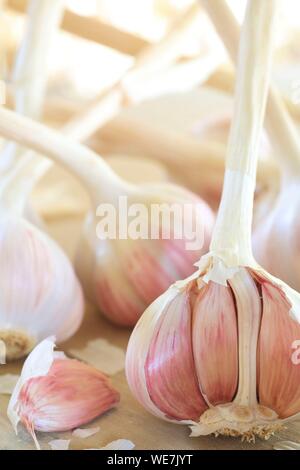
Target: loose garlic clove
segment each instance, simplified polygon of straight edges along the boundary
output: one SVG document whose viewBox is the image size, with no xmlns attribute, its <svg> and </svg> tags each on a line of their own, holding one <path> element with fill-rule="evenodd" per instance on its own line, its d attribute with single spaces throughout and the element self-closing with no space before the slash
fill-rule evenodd
<svg viewBox="0 0 300 470">
<path fill-rule="evenodd" d="M 170 238 L 165 240 L 162 235 L 163 225 L 155 227 L 149 215 L 149 230 L 157 229 L 159 239 L 115 239 L 97 240 L 95 222 L 90 215 L 87 219 L 81 243 L 78 250 L 76 265 L 76 270 L 89 299 L 96 303 L 104 314 L 112 321 L 117 324 L 128 326 L 134 325 L 147 306 L 157 297 L 163 293 L 176 279 L 188 276 L 194 271 L 194 264 L 202 254 L 207 252 L 214 223 L 214 215 L 208 205 L 188 191 L 171 184 L 145 185 L 128 198 L 128 204 L 142 204 L 150 214 L 151 205 L 158 204 L 172 208 L 173 203 L 183 209 L 186 203 L 192 208 L 191 220 L 197 223 L 197 229 L 203 232 L 203 246 L 196 250 L 188 250 L 186 244 L 190 241 L 184 236 L 180 239 L 176 239 L 172 223 Z M 187 221 L 183 211 L 180 220 L 175 222 L 175 231 Z"/>
<path fill-rule="evenodd" d="M 133 393 L 143 406 L 161 418 L 182 424 L 189 424 L 192 419 L 193 436 L 211 434 L 240 435 L 250 440 L 257 436 L 268 438 L 285 423 L 285 419 L 295 417 L 300 411 L 299 375 L 300 367 L 292 363 L 293 345 L 300 336 L 300 326 L 290 315 L 293 303 L 288 297 L 290 290 L 278 281 L 274 281 L 264 271 L 245 268 L 239 268 L 237 272 L 229 275 L 227 286 L 220 285 L 214 271 L 210 268 L 174 285 L 148 308 L 136 326 L 129 342 L 126 361 L 127 380 Z M 275 361 L 276 368 L 272 367 Z"/>
<path fill-rule="evenodd" d="M 41 232 L 24 219 L 12 215 L 2 214 L 0 221 L 0 338 L 6 344 L 6 358 L 10 361 L 24 356 L 40 341 L 50 335 L 55 334 L 59 342 L 64 341 L 73 335 L 80 325 L 83 317 L 84 309 L 83 294 L 70 262 L 61 249 L 45 234 Z"/>
<path fill-rule="evenodd" d="M 84 363 L 68 358 L 61 352 L 54 352 L 54 338 L 48 338 L 40 343 L 32 352 L 26 360 L 19 380 L 9 403 L 8 414 L 17 434 L 17 426 L 20 421 L 32 436 L 38 448 L 40 448 L 35 435 L 35 431 L 48 432 L 57 432 L 71 430 L 89 422 L 114 407 L 119 401 L 119 394 L 112 386 L 108 378 L 101 372 Z"/>
</svg>

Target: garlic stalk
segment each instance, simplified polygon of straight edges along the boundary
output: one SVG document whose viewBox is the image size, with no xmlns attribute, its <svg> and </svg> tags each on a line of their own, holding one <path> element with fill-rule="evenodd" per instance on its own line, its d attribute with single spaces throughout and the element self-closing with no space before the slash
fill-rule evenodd
<svg viewBox="0 0 300 470">
<path fill-rule="evenodd" d="M 0 134 L 49 157 L 69 169 L 85 185 L 92 202 L 92 210 L 87 220 L 82 243 L 79 249 L 77 268 L 79 275 L 92 299 L 107 317 L 118 324 L 133 325 L 147 306 L 179 277 L 189 275 L 193 270 L 193 264 L 201 253 L 206 253 L 214 221 L 213 213 L 203 201 L 187 190 L 171 184 L 149 184 L 141 186 L 130 185 L 119 178 L 99 156 L 88 149 L 39 124 L 5 109 L 0 109 Z M 100 213 L 104 203 L 110 206 L 119 219 L 122 214 L 120 207 L 120 198 L 125 199 L 127 207 L 144 207 L 147 213 L 142 213 L 141 225 L 150 222 L 148 234 L 155 232 L 160 236 L 154 238 L 139 236 L 135 241 L 126 232 L 124 237 L 117 234 L 115 238 L 105 235 L 103 227 L 97 234 L 97 208 Z M 163 222 L 157 219 L 153 224 L 148 216 L 152 206 L 163 204 L 171 209 L 173 204 L 183 210 L 187 204 L 191 211 L 185 218 L 197 223 L 198 232 L 203 233 L 204 243 L 195 250 L 187 249 L 186 244 L 190 241 L 184 232 L 178 240 L 176 234 L 184 224 L 185 211 L 179 212 L 179 219 L 172 216 L 170 237 L 166 239 L 162 236 Z"/>
<path fill-rule="evenodd" d="M 119 394 L 112 386 L 107 376 L 98 370 L 88 365 L 66 357 L 64 353 L 54 351 L 55 346 L 53 337 L 49 337 L 36 346 L 25 361 L 20 377 L 12 394 L 8 407 L 8 416 L 17 435 L 18 431 L 18 424 L 22 423 L 33 438 L 37 448 L 41 449 L 34 431 L 47 432 L 56 432 L 72 430 L 91 421 L 116 406 L 120 399 Z"/>
<path fill-rule="evenodd" d="M 296 290 L 300 291 L 300 270 L 298 242 L 299 238 L 300 179 L 300 143 L 298 130 L 285 107 L 280 95 L 273 85 L 270 90 L 266 115 L 266 125 L 277 159 L 281 164 L 282 172 L 280 192 L 278 198 L 272 198 L 269 203 L 268 212 L 261 223 L 256 226 L 253 236 L 253 247 L 255 256 L 262 266 L 272 274 L 279 277 Z M 236 60 L 239 32 L 239 27 L 232 13 L 224 0 L 215 0 L 211 2 L 207 0 L 201 0 L 209 14 L 232 59 Z"/>
<path fill-rule="evenodd" d="M 144 80 L 147 75 L 154 74 L 159 70 L 176 60 L 182 53 L 182 42 L 186 32 L 194 21 L 199 11 L 199 6 L 195 3 L 185 11 L 171 27 L 161 41 L 156 44 L 148 46 L 140 52 L 136 58 L 133 66 L 121 77 L 119 81 L 98 98 L 85 110 L 73 119 L 66 128 L 67 133 L 75 136 L 76 140 L 83 141 L 89 137 L 119 112 L 123 104 L 130 99 L 130 89 L 134 88 L 134 84 L 140 80 Z"/>
<path fill-rule="evenodd" d="M 9 156 L 11 169 L 3 175 L 0 184 L 0 242 L 1 274 L 0 287 L 1 291 L 0 310 L 0 339 L 5 342 L 7 360 L 13 360 L 26 355 L 39 341 L 52 334 L 56 335 L 59 342 L 66 340 L 77 330 L 82 320 L 84 307 L 82 291 L 71 264 L 65 254 L 48 236 L 26 221 L 24 217 L 26 205 L 31 187 L 44 171 L 47 163 L 34 154 L 28 155 L 15 162 L 14 160 L 19 151 L 15 143 L 9 143 L 1 156 L 7 164 Z M 23 113 L 38 117 L 41 111 L 46 77 L 43 71 L 51 34 L 55 31 L 62 11 L 63 1 L 46 0 L 42 2 L 33 0 L 30 5 L 30 24 L 16 63 L 15 77 L 17 88 L 17 109 Z"/>
<path fill-rule="evenodd" d="M 251 441 L 257 436 L 267 438 L 287 421 L 300 417 L 300 398 L 299 389 L 300 367 L 295 359 L 300 337 L 300 295 L 262 269 L 254 260 L 251 247 L 251 225 L 259 140 L 261 135 L 270 71 L 272 40 L 276 9 L 276 1 L 249 0 L 241 37 L 234 114 L 229 141 L 223 195 L 209 253 L 200 260 L 197 273 L 173 285 L 148 308 L 135 327 L 129 342 L 126 361 L 126 373 L 131 390 L 140 403 L 156 416 L 180 424 L 191 425 L 192 436 L 212 434 L 219 435 L 240 436 Z"/>
<path fill-rule="evenodd" d="M 16 111 L 37 120 L 41 117 L 48 75 L 48 61 L 50 49 L 53 42 L 54 36 L 61 20 L 64 9 L 64 0 L 31 0 L 28 9 L 28 21 L 25 36 L 17 55 L 12 76 L 12 83 L 14 87 L 15 95 L 15 107 Z M 0 161 L 1 171 L 6 171 L 10 169 L 17 155 L 22 152 L 13 142 L 8 142 L 2 151 Z"/>
</svg>

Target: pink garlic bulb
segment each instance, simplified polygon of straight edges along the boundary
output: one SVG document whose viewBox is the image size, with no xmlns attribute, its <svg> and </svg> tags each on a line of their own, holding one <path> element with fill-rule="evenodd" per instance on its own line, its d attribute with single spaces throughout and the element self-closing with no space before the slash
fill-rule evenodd
<svg viewBox="0 0 300 470">
<path fill-rule="evenodd" d="M 277 1 L 248 0 L 247 8 L 240 42 L 238 71 L 233 121 L 229 138 L 225 177 L 221 203 L 213 233 L 209 254 L 201 258 L 198 264 L 199 271 L 183 281 L 179 281 L 172 286 L 148 308 L 137 324 L 130 339 L 126 359 L 126 372 L 129 385 L 137 399 L 151 412 L 162 419 L 192 426 L 192 436 L 214 435 L 238 436 L 253 441 L 256 436 L 267 438 L 288 421 L 300 418 L 300 294 L 262 269 L 254 260 L 251 247 L 251 231 L 256 172 L 260 138 L 264 117 L 271 66 L 271 57 Z"/>
<path fill-rule="evenodd" d="M 58 342 L 65 341 L 74 334 L 79 327 L 83 318 L 84 306 L 82 290 L 70 262 L 67 257 L 57 244 L 49 237 L 24 219 L 16 215 L 10 214 L 2 210 L 0 222 L 0 339 L 4 341 L 6 348 L 6 360 L 13 360 L 24 356 L 40 341 L 50 335 L 56 334 Z"/>
<path fill-rule="evenodd" d="M 253 235 L 253 250 L 256 258 L 262 266 L 272 274 L 282 279 L 288 284 L 296 290 L 300 292 L 300 247 L 299 243 L 300 235 L 300 221 L 299 217 L 300 205 L 300 181 L 296 176 L 285 182 L 277 199 L 270 208 L 268 213 L 263 222 L 258 225 Z"/>
<path fill-rule="evenodd" d="M 189 204 L 192 212 L 188 217 L 197 222 L 198 236 L 202 232 L 200 246 L 196 249 L 187 249 L 189 239 L 183 235 L 177 240 L 173 230 L 168 240 L 163 238 L 162 233 L 163 227 L 160 220 L 160 225 L 154 227 L 155 222 L 151 221 L 150 230 L 154 228 L 159 235 L 159 239 L 128 239 L 102 240 L 97 238 L 96 233 L 95 221 L 92 216 L 88 218 L 79 248 L 77 253 L 76 270 L 89 299 L 96 303 L 103 314 L 116 324 L 128 326 L 134 325 L 147 306 L 179 278 L 189 276 L 195 269 L 193 265 L 201 255 L 207 252 L 214 223 L 214 214 L 206 203 L 188 191 L 178 186 L 165 183 L 145 185 L 129 197 L 128 204 L 142 204 L 149 211 L 154 204 L 164 205 L 171 208 L 175 205 L 184 208 L 184 204 Z M 170 228 L 178 229 L 186 222 L 183 214 Z"/>
<path fill-rule="evenodd" d="M 120 399 L 119 394 L 112 386 L 108 378 L 103 373 L 88 365 L 72 359 L 68 359 L 62 352 L 54 352 L 54 338 L 48 338 L 40 343 L 31 353 L 24 364 L 20 378 L 12 395 L 8 408 L 8 415 L 17 434 L 17 426 L 20 421 L 32 436 L 39 449 L 39 445 L 35 435 L 35 431 L 48 432 L 57 432 L 71 430 L 89 422 L 116 406 Z"/>
<path fill-rule="evenodd" d="M 210 434 L 239 435 L 251 440 L 256 436 L 267 438 L 288 421 L 300 417 L 300 394 L 299 390 L 300 370 L 300 299 L 286 286 L 259 269 L 243 268 L 226 272 L 230 277 L 227 282 L 214 276 L 212 268 L 207 268 L 185 281 L 178 282 L 150 306 L 136 326 L 129 343 L 126 361 L 127 380 L 133 393 L 140 403 L 156 416 L 177 423 L 191 425 L 193 436 Z M 222 262 L 218 267 L 215 259 L 214 271 L 222 269 Z"/>
</svg>

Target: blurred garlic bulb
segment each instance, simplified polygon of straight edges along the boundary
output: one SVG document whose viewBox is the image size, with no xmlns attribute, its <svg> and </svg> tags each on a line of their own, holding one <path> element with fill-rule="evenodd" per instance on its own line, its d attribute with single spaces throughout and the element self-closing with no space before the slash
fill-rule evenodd
<svg viewBox="0 0 300 470">
<path fill-rule="evenodd" d="M 253 235 L 253 248 L 256 258 L 264 268 L 274 275 L 279 277 L 296 290 L 300 292 L 300 249 L 299 245 L 300 233 L 300 177 L 293 176 L 284 179 L 279 195 L 270 208 L 268 213 L 263 222 L 258 225 Z"/>
<path fill-rule="evenodd" d="M 161 293 L 180 276 L 186 276 L 194 271 L 193 264 L 199 256 L 207 250 L 214 221 L 213 213 L 206 203 L 192 193 L 177 186 L 169 184 L 137 186 L 127 183 L 117 176 L 101 158 L 88 149 L 65 138 L 41 125 L 1 108 L 0 113 L 0 134 L 28 146 L 62 164 L 83 182 L 91 198 L 92 210 L 86 224 L 82 242 L 78 249 L 77 271 L 87 291 L 107 317 L 118 324 L 133 325 L 146 307 L 155 297 Z M 118 234 L 114 237 L 107 237 L 104 229 L 100 227 L 96 216 L 107 210 L 117 217 L 117 230 L 123 229 L 123 225 L 118 218 L 127 217 L 120 207 L 121 200 L 125 200 L 129 211 L 129 218 L 137 216 L 134 222 L 136 230 L 133 236 Z M 157 204 L 164 204 L 171 213 L 170 227 L 174 229 L 165 241 L 163 233 L 164 228 L 159 220 L 157 225 L 152 223 L 151 215 L 147 218 L 143 214 Z M 197 223 L 195 235 L 203 234 L 203 243 L 199 245 L 196 251 L 189 251 L 186 246 L 191 241 L 184 231 L 177 241 L 176 236 L 182 230 L 186 213 L 185 222 Z M 136 237 L 137 232 L 142 231 L 148 219 L 150 223 L 146 230 L 146 239 Z M 171 216 L 174 205 L 179 211 L 179 217 Z M 149 236 L 154 232 L 158 234 L 157 239 Z M 138 215 L 140 208 L 143 215 Z M 190 211 L 184 210 L 187 205 Z"/>
<path fill-rule="evenodd" d="M 82 320 L 84 309 L 83 296 L 81 288 L 70 261 L 58 245 L 48 236 L 23 218 L 27 199 L 27 186 L 31 187 L 33 175 L 31 171 L 37 170 L 36 165 L 32 170 L 27 161 L 22 160 L 16 170 L 16 175 L 12 172 L 1 180 L 0 193 L 0 337 L 6 344 L 6 360 L 13 360 L 24 356 L 40 341 L 50 335 L 55 334 L 59 343 L 72 336 L 78 328 Z M 21 166 L 26 170 L 22 175 Z"/>
<path fill-rule="evenodd" d="M 189 215 L 197 224 L 199 232 L 203 231 L 203 243 L 198 250 L 190 250 L 186 247 L 188 238 L 177 239 L 172 231 L 169 239 L 163 239 L 161 220 L 155 228 L 155 222 L 151 219 L 151 230 L 155 230 L 158 235 L 158 239 L 98 239 L 96 233 L 95 220 L 92 214 L 87 219 L 77 256 L 76 269 L 90 301 L 96 302 L 100 309 L 109 319 L 118 324 L 125 325 L 134 325 L 147 306 L 177 279 L 191 274 L 194 270 L 193 266 L 199 257 L 199 253 L 207 253 L 214 220 L 212 212 L 206 204 L 187 190 L 167 183 L 146 184 L 128 198 L 128 208 L 133 204 L 142 204 L 150 215 L 151 205 L 166 205 L 170 207 L 178 206 L 184 208 L 185 204 L 190 204 L 193 213 Z M 184 222 L 184 213 L 178 221 L 172 219 L 171 227 L 177 224 L 178 229 Z M 148 223 L 148 219 L 145 215 L 139 224 Z"/>
<path fill-rule="evenodd" d="M 20 421 L 32 436 L 38 449 L 39 445 L 34 431 L 49 432 L 57 432 L 71 430 L 89 422 L 114 407 L 120 400 L 119 394 L 112 386 L 108 378 L 101 372 L 88 365 L 72 359 L 68 359 L 62 352 L 54 352 L 54 338 L 50 337 L 40 343 L 31 353 L 25 362 L 18 382 L 14 390 L 8 406 L 8 416 L 17 434 Z"/>
<path fill-rule="evenodd" d="M 249 0 L 240 44 L 238 78 L 233 122 L 229 141 L 222 201 L 214 230 L 209 254 L 203 257 L 198 264 L 198 271 L 187 279 L 174 284 L 148 308 L 137 324 L 130 339 L 126 361 L 127 378 L 132 392 L 144 407 L 160 418 L 177 423 L 190 425 L 194 436 L 211 434 L 243 437 L 251 441 L 257 436 L 267 438 L 289 420 L 300 418 L 300 393 L 299 389 L 300 371 L 300 295 L 278 279 L 273 277 L 256 264 L 251 251 L 251 228 L 258 150 L 263 121 L 270 71 L 270 61 L 276 2 L 262 2 L 258 0 Z"/>
<path fill-rule="evenodd" d="M 268 211 L 263 213 L 260 222 L 254 224 L 253 245 L 254 254 L 256 258 L 264 268 L 287 283 L 296 290 L 300 292 L 300 266 L 299 262 L 300 254 L 299 242 L 300 232 L 299 214 L 300 202 L 300 148 L 299 133 L 284 104 L 279 94 L 275 88 L 271 87 L 269 95 L 266 117 L 266 125 L 275 154 L 282 168 L 281 185 L 278 197 L 274 198 L 271 192 L 267 205 Z M 237 52 L 239 32 L 239 27 L 225 0 L 215 0 L 211 2 L 207 0 L 201 0 L 208 12 L 220 36 L 234 61 L 237 56 Z"/>
</svg>

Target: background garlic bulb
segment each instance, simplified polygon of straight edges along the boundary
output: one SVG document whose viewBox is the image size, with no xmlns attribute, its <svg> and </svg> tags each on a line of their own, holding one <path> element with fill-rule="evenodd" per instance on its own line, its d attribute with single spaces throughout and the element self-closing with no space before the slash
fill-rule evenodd
<svg viewBox="0 0 300 470">
<path fill-rule="evenodd" d="M 141 243 L 137 240 L 121 240 L 116 249 L 116 243 L 105 243 L 95 237 L 97 217 L 92 213 L 85 229 L 85 238 L 82 246 L 78 248 L 81 252 L 76 270 L 82 272 L 81 279 L 85 279 L 91 293 L 97 301 L 97 297 L 94 293 L 98 291 L 101 298 L 99 306 L 108 317 L 119 324 L 133 325 L 147 304 L 172 283 L 177 273 L 190 273 L 194 271 L 193 264 L 196 258 L 194 253 L 185 249 L 185 243 L 190 241 L 183 236 L 182 242 L 166 243 L 160 239 L 155 239 Z M 209 241 L 214 219 L 213 213 L 204 201 L 193 194 L 174 185 L 157 186 L 153 185 L 137 186 L 131 185 L 120 179 L 101 158 L 90 150 L 63 137 L 56 132 L 5 109 L 0 109 L 0 130 L 1 134 L 50 157 L 70 170 L 83 182 L 91 198 L 93 210 L 97 213 L 98 205 L 109 204 L 119 216 L 119 197 L 128 198 L 128 207 L 132 204 L 147 206 L 163 202 L 170 204 L 189 204 L 198 221 L 197 230 L 204 234 L 204 244 L 197 253 L 204 253 Z M 133 287 L 123 295 L 117 290 L 126 288 L 132 281 Z M 175 230 L 182 229 L 182 219 L 177 222 Z M 112 301 L 109 305 L 106 298 L 109 288 Z M 157 273 L 162 265 L 167 267 L 166 271 L 161 270 L 158 278 Z M 140 295 L 146 285 L 147 292 Z M 138 247 L 137 257 L 133 252 Z M 126 310 L 126 318 L 122 317 Z M 85 260 L 82 265 L 79 260 Z M 103 279 L 105 284 L 100 286 Z M 128 273 L 132 276 L 130 280 Z M 121 297 L 112 298 L 117 295 Z"/>
<path fill-rule="evenodd" d="M 203 244 L 199 249 L 190 251 L 186 248 L 187 238 L 177 239 L 171 233 L 171 239 L 162 239 L 162 226 L 155 227 L 160 235 L 160 239 L 144 239 L 132 240 L 128 239 L 102 240 L 97 238 L 96 233 L 95 221 L 91 215 L 86 222 L 81 242 L 78 248 L 76 263 L 76 270 L 90 300 L 96 302 L 102 312 L 112 321 L 121 325 L 134 325 L 146 307 L 180 277 L 185 277 L 194 271 L 194 264 L 201 255 L 207 252 L 214 222 L 214 216 L 207 204 L 185 189 L 166 183 L 144 185 L 128 198 L 128 207 L 131 202 L 141 204 L 150 211 L 150 204 L 157 204 L 177 205 L 192 204 L 192 212 L 191 217 L 193 221 L 197 220 L 203 230 Z M 178 222 L 178 228 L 184 223 L 183 216 Z"/>
<path fill-rule="evenodd" d="M 43 233 L 23 218 L 8 213 L 2 210 L 0 216 L 0 338 L 6 344 L 6 359 L 11 360 L 23 357 L 33 348 L 35 344 L 50 335 L 55 334 L 59 343 L 72 336 L 78 328 L 82 320 L 84 309 L 83 294 L 69 259 L 50 237 Z"/>
<path fill-rule="evenodd" d="M 258 0 L 249 0 L 240 44 L 238 78 L 233 122 L 228 147 L 225 179 L 221 204 L 214 231 L 209 253 L 200 260 L 198 272 L 183 281 L 178 281 L 151 305 L 136 325 L 129 343 L 126 361 L 127 378 L 132 392 L 144 407 L 160 418 L 192 426 L 192 436 L 222 434 L 252 440 L 257 436 L 267 438 L 287 421 L 300 417 L 299 362 L 294 359 L 300 333 L 300 295 L 278 279 L 272 277 L 254 261 L 251 248 L 251 226 L 258 150 L 264 115 L 270 71 L 270 61 L 276 2 L 262 2 Z"/>
</svg>

